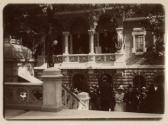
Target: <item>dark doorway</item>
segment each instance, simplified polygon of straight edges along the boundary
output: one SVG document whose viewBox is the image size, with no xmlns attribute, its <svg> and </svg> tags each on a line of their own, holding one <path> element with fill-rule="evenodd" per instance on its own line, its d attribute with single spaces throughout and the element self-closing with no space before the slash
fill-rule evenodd
<svg viewBox="0 0 168 125">
<path fill-rule="evenodd" d="M 113 111 L 114 110 L 115 102 L 114 94 L 113 89 L 113 81 L 111 76 L 107 74 L 104 74 L 100 77 L 99 82 L 100 92 L 100 96 L 101 110 L 108 111 L 110 109 Z"/>
<path fill-rule="evenodd" d="M 73 83 L 73 88 L 77 88 L 79 91 L 84 92 L 88 92 L 88 86 L 87 81 L 84 75 L 82 74 L 77 74 L 73 76 L 73 81 L 72 79 Z"/>
<path fill-rule="evenodd" d="M 100 45 L 102 48 L 102 53 L 115 53 L 116 52 L 115 43 L 116 41 L 113 39 L 117 38 L 117 34 L 115 32 L 109 31 L 105 31 L 101 33 L 100 31 L 99 37 L 100 36 L 99 40 L 100 38 Z"/>
<path fill-rule="evenodd" d="M 72 34 L 72 43 L 73 41 L 72 46 L 73 50 L 72 53 L 75 54 L 88 54 L 89 52 L 89 36 L 88 32 L 89 26 L 86 20 L 80 17 L 76 19 L 72 22 L 71 32 Z"/>
<path fill-rule="evenodd" d="M 87 33 L 75 33 L 72 35 L 73 39 L 73 54 L 88 54 L 89 52 L 89 37 Z"/>
<path fill-rule="evenodd" d="M 105 14 L 101 16 L 99 22 L 98 21 L 97 31 L 99 34 L 99 43 L 102 49 L 101 48 L 103 54 L 104 53 L 114 53 L 116 52 L 116 48 L 115 45 L 117 42 L 117 34 L 116 30 L 117 26 L 117 23 L 115 19 L 110 16 L 112 15 L 106 14 Z"/>
</svg>

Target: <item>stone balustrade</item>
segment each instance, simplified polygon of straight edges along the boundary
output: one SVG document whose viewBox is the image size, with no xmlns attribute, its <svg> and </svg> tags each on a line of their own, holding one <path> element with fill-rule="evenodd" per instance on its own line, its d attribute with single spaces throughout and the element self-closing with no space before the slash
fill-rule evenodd
<svg viewBox="0 0 168 125">
<path fill-rule="evenodd" d="M 63 76 L 60 69 L 55 68 L 49 68 L 43 71 L 42 78 L 43 82 L 39 83 L 35 83 L 25 82 L 24 83 L 20 82 L 5 82 L 4 87 L 4 94 L 5 108 L 17 109 L 28 110 L 35 110 L 54 111 L 59 111 L 64 108 L 73 109 L 78 109 L 79 105 L 84 107 L 88 107 L 78 98 L 78 96 L 65 86 L 62 84 L 62 80 Z"/>
<path fill-rule="evenodd" d="M 43 90 L 42 83 L 27 83 L 9 82 L 5 82 L 4 87 L 4 94 L 5 108 L 21 109 L 28 110 L 40 110 L 43 103 Z"/>
<path fill-rule="evenodd" d="M 122 53 L 106 53 L 104 54 L 77 54 L 61 55 L 54 55 L 53 57 L 54 63 L 59 63 L 66 62 L 67 58 L 68 58 L 69 61 L 67 61 L 72 63 L 73 62 L 84 63 L 92 61 L 97 63 L 112 62 L 118 61 L 119 58 L 120 60 L 121 62 L 121 59 L 120 58 L 124 56 L 124 54 Z M 124 62 L 126 60 L 122 60 L 124 64 Z"/>
</svg>

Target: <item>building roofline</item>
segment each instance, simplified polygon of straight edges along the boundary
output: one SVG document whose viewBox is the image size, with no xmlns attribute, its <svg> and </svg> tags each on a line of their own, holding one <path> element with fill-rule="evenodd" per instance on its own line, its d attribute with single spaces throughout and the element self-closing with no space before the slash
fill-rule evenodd
<svg viewBox="0 0 168 125">
<path fill-rule="evenodd" d="M 128 17 L 130 18 L 126 18 L 124 19 L 125 23 L 127 21 L 134 21 L 147 20 L 151 18 L 149 17 Z M 158 16 L 160 18 L 164 19 L 165 16 Z M 155 17 L 156 17 L 156 16 L 152 16 Z"/>
</svg>

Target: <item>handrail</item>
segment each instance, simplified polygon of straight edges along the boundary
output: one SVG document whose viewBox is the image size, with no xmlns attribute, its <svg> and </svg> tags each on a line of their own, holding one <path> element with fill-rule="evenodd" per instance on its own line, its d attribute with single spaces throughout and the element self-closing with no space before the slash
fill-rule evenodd
<svg viewBox="0 0 168 125">
<path fill-rule="evenodd" d="M 78 98 L 78 96 L 68 89 L 66 86 L 62 85 L 63 89 L 64 89 L 72 96 L 80 103 L 84 106 L 86 105 Z"/>
<path fill-rule="evenodd" d="M 4 85 L 27 85 L 25 86 L 34 85 L 43 85 L 43 83 L 38 83 L 24 82 L 4 82 Z"/>
<path fill-rule="evenodd" d="M 76 96 L 78 95 L 76 95 L 69 90 L 68 88 L 63 85 L 62 86 L 67 92 L 68 90 L 68 94 L 69 92 L 73 97 L 79 101 L 80 101 L 78 97 Z"/>
</svg>

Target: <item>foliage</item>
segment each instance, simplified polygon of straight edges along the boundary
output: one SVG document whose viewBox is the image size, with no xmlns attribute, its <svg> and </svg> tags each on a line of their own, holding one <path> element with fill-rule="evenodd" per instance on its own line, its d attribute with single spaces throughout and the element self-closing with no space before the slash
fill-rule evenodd
<svg viewBox="0 0 168 125">
<path fill-rule="evenodd" d="M 153 34 L 155 37 L 155 44 L 147 49 L 146 56 L 147 61 L 151 63 L 152 63 L 156 62 L 153 60 L 158 60 L 163 62 L 164 57 L 165 55 L 164 34 L 164 20 L 160 15 L 154 16 L 151 15 L 153 14 L 149 14 L 148 19 L 149 23 L 148 21 L 151 30 Z"/>
</svg>

